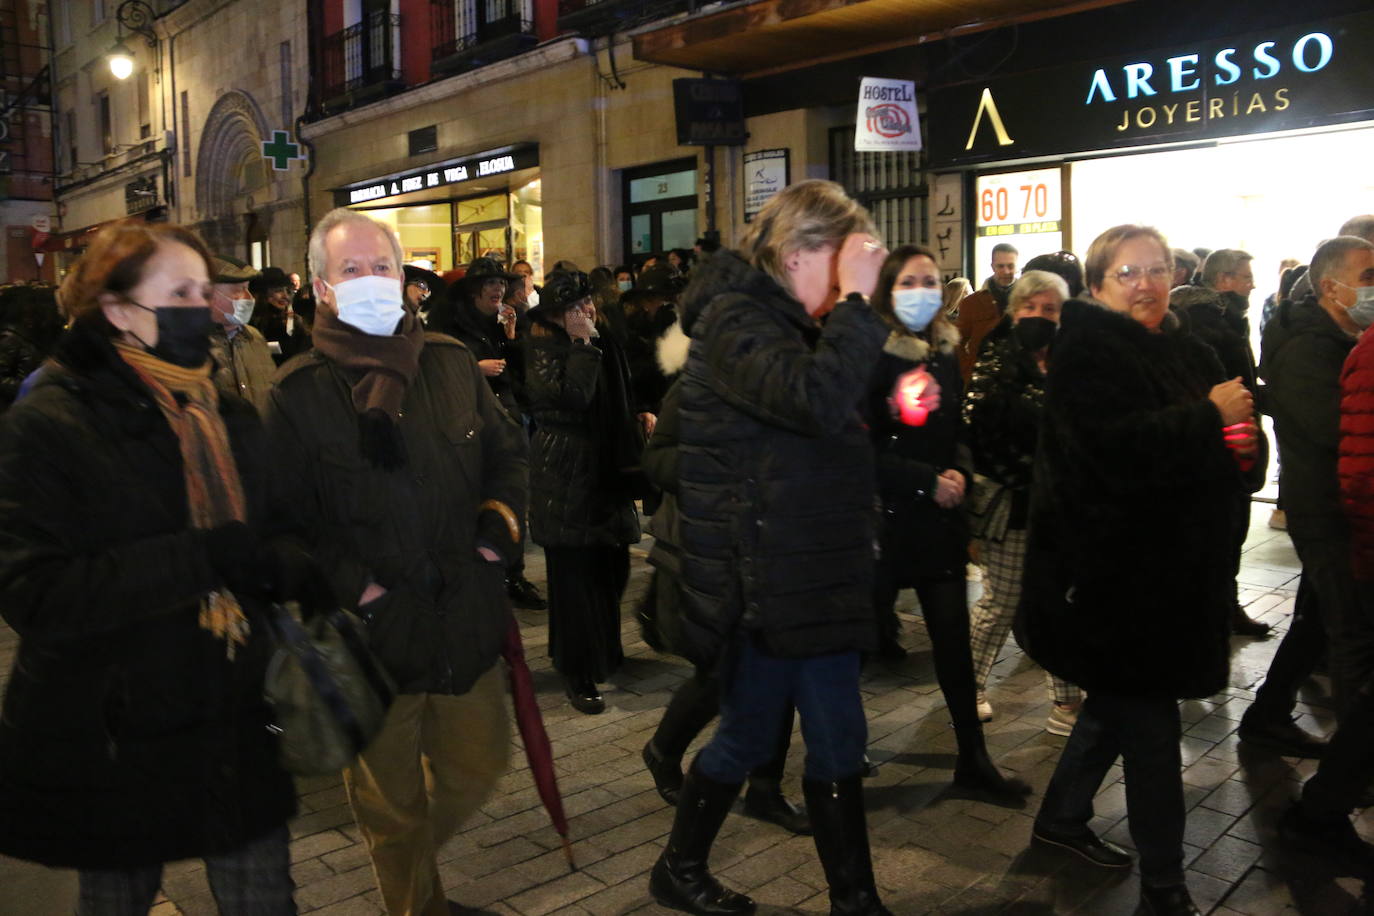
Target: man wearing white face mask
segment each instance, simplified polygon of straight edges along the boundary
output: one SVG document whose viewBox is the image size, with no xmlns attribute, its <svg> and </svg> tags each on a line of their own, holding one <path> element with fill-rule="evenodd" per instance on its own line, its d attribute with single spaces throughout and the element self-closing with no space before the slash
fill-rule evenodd
<svg viewBox="0 0 1374 916">
<path fill-rule="evenodd" d="M 290 506 L 341 606 L 358 614 L 366 623 L 370 644 L 400 689 L 380 734 L 344 773 L 349 800 L 368 845 L 385 907 L 391 915 L 449 913 L 434 853 L 483 802 L 507 767 L 510 742 L 499 653 L 512 623 L 505 597 L 505 569 L 519 554 L 526 499 L 527 456 L 524 433 L 495 398 L 471 352 L 454 338 L 424 330 L 416 313 L 403 304 L 400 244 L 387 226 L 342 207 L 327 214 L 311 233 L 309 256 L 317 302 L 312 349 L 281 366 L 265 417 L 282 505 Z"/>
<path fill-rule="evenodd" d="M 276 367 L 264 338 L 260 331 L 248 324 L 256 302 L 248 290 L 248 282 L 259 274 L 251 265 L 238 259 L 222 255 L 214 258 L 213 294 L 210 298 L 211 314 L 216 326 L 210 334 L 212 356 L 216 364 L 214 381 L 221 394 L 230 393 L 248 400 L 260 412 L 266 407 L 267 396 Z"/>
</svg>

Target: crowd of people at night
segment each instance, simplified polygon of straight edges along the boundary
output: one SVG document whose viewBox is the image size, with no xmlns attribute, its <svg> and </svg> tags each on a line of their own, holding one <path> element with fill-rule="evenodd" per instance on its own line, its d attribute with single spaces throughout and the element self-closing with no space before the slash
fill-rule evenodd
<svg viewBox="0 0 1374 916">
<path fill-rule="evenodd" d="M 997 767 L 982 731 L 996 717 L 988 682 L 1010 635 L 1045 672 L 1049 733 L 1066 739 L 1033 823 L 1032 843 L 1105 869 L 1139 868 L 1145 916 L 1188 916 L 1180 703 L 1226 687 L 1233 641 L 1272 635 L 1242 607 L 1237 580 L 1254 494 L 1279 479 L 1271 526 L 1287 528 L 1303 567 L 1292 620 L 1238 733 L 1256 751 L 1321 761 L 1282 819 L 1281 840 L 1355 875 L 1374 876 L 1374 853 L 1349 820 L 1374 794 L 1374 336 L 1374 215 L 1355 216 L 1323 240 L 1302 238 L 1256 317 L 1254 259 L 1242 249 L 1174 249 L 1159 228 L 1124 223 L 1102 232 L 1080 253 L 994 247 L 986 284 L 944 278 L 935 252 L 918 244 L 884 245 L 868 212 L 833 182 L 805 179 L 773 196 L 731 249 L 706 236 L 693 249 L 585 271 L 565 259 L 545 272 L 497 251 L 443 274 L 405 262 L 395 232 L 358 210 L 334 209 L 313 227 L 304 272 L 254 267 L 175 225 L 127 221 L 102 228 L 59 285 L 0 289 L 0 613 L 21 639 L 0 718 L 0 854 L 79 871 L 80 914 L 146 913 L 169 861 L 200 857 L 221 913 L 294 914 L 288 826 L 297 798 L 263 686 L 276 638 L 268 614 L 293 601 L 305 616 L 341 608 L 355 616 L 396 692 L 379 730 L 341 774 L 388 913 L 450 913 L 435 854 L 487 801 L 510 764 L 511 726 L 503 658 L 517 607 L 547 614 L 548 652 L 572 709 L 593 716 L 608 708 L 601 689 L 624 661 L 621 608 L 633 561 L 650 564 L 649 587 L 632 612 L 647 645 L 692 665 L 643 751 L 645 776 L 675 813 L 647 890 L 660 905 L 693 914 L 752 914 L 757 904 L 712 876 L 711 846 L 742 790 L 745 813 L 814 839 L 835 916 L 883 916 L 864 814 L 867 726 L 860 688 L 864 668 L 903 660 L 899 593 L 913 589 L 958 752 L 951 782 L 987 804 L 1024 805 L 1032 788 Z M 1094 795 L 1120 759 L 1134 854 L 1091 831 Z M 1297 691 L 1318 668 L 1329 673 L 1338 726 L 1328 740 L 1294 722 Z M 782 791 L 796 724 L 806 742 L 800 800 Z M 545 582 L 526 577 L 527 540 L 544 552 Z M 717 721 L 692 760 L 687 749 Z M 648 535 L 647 562 L 630 553 Z"/>
</svg>

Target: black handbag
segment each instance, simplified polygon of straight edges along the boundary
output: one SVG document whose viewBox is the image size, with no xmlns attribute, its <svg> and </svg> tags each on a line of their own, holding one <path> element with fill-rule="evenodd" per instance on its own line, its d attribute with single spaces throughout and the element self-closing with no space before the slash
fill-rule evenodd
<svg viewBox="0 0 1374 916">
<path fill-rule="evenodd" d="M 273 604 L 268 611 L 277 645 L 266 672 L 264 691 L 274 717 L 273 731 L 279 736 L 281 765 L 290 773 L 302 776 L 330 774 L 352 764 L 380 730 L 396 692 L 393 683 L 367 644 L 360 623 L 341 608 L 305 616 L 303 623 L 284 605 Z"/>
</svg>

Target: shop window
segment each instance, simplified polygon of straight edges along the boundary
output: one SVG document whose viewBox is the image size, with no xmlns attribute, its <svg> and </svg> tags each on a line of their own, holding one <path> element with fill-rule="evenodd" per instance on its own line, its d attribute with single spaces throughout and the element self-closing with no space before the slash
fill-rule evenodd
<svg viewBox="0 0 1374 916">
<path fill-rule="evenodd" d="M 511 216 L 510 221 L 511 261 L 524 260 L 529 262 L 534 271 L 535 282 L 542 283 L 543 272 L 542 223 L 542 182 L 538 178 L 515 190 L 510 195 Z"/>
<path fill-rule="evenodd" d="M 691 248 L 698 236 L 697 159 L 690 158 L 625 171 L 623 198 L 623 234 L 624 250 L 629 258 L 637 263 L 673 248 Z"/>
<path fill-rule="evenodd" d="M 494 195 L 455 201 L 456 225 L 454 235 L 455 256 L 460 264 L 465 264 L 478 257 L 490 257 L 504 264 L 509 258 L 509 226 L 508 211 L 510 194 Z"/>
<path fill-rule="evenodd" d="M 396 232 L 401 242 L 404 263 L 427 262 L 430 269 L 441 273 L 456 266 L 452 256 L 452 206 L 447 202 L 434 204 L 369 210 L 367 215 L 388 225 Z"/>
<path fill-rule="evenodd" d="M 889 249 L 904 244 L 917 244 L 923 242 L 924 208 L 927 191 L 923 184 L 919 151 L 887 152 L 855 152 L 854 147 L 854 125 L 831 129 L 830 134 L 830 178 L 843 186 L 848 194 L 867 208 L 872 215 L 880 236 Z"/>
</svg>

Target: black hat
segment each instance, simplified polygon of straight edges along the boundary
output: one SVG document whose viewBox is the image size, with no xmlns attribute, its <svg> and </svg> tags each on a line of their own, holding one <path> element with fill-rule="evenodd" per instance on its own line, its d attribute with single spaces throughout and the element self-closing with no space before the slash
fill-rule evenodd
<svg viewBox="0 0 1374 916">
<path fill-rule="evenodd" d="M 544 315 L 555 314 L 566 310 L 577 303 L 592 296 L 593 290 L 587 275 L 583 272 L 555 271 L 547 276 L 541 292 L 538 305 L 530 311 Z"/>
<path fill-rule="evenodd" d="M 262 269 L 261 273 L 249 281 L 249 288 L 251 293 L 257 297 L 276 289 L 292 289 L 293 285 L 288 276 L 282 269 L 275 267 L 267 267 Z"/>
<path fill-rule="evenodd" d="M 213 275 L 211 279 L 213 283 L 234 284 L 250 281 L 259 275 L 259 271 L 249 263 L 230 256 L 217 255 L 212 258 Z"/>
<path fill-rule="evenodd" d="M 494 259 L 486 257 L 480 257 L 475 259 L 468 265 L 464 280 L 476 286 L 490 279 L 500 279 L 506 281 L 523 280 L 523 276 L 505 271 Z"/>
<path fill-rule="evenodd" d="M 1046 271 L 1060 276 L 1068 287 L 1070 298 L 1076 297 L 1083 291 L 1085 284 L 1084 270 L 1079 260 L 1072 252 L 1062 250 L 1057 252 L 1040 255 L 1032 258 L 1023 265 L 1023 270 L 1035 270 Z"/>
<path fill-rule="evenodd" d="M 687 281 L 672 265 L 662 264 L 652 266 L 640 274 L 633 289 L 634 293 L 668 297 L 675 295 L 685 287 Z"/>
</svg>

